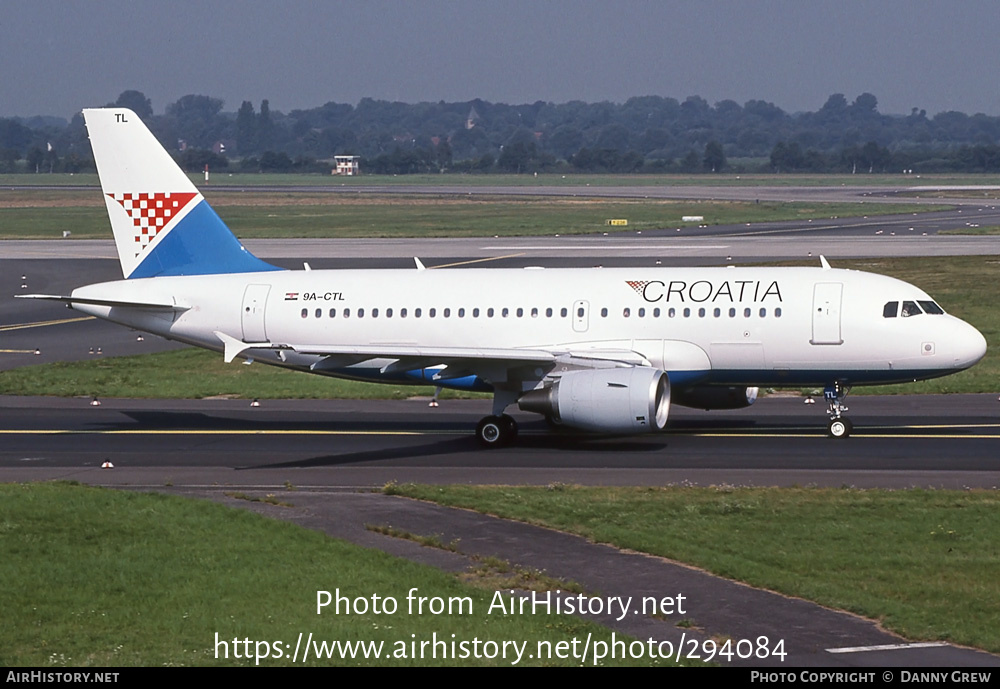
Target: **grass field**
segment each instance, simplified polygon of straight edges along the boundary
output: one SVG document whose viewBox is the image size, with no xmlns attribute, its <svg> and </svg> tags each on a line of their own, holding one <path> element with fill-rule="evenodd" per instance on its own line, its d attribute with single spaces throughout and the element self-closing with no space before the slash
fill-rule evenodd
<svg viewBox="0 0 1000 689">
<path fill-rule="evenodd" d="M 790 186 L 987 186 L 1000 184 L 1000 176 L 989 174 L 940 174 L 918 175 L 884 174 L 739 174 L 732 173 L 695 175 L 611 174 L 484 174 L 362 175 L 350 178 L 323 174 L 294 174 L 217 172 L 211 174 L 208 186 L 360 186 L 373 185 L 499 186 Z M 0 174 L 0 186 L 56 186 L 99 185 L 96 173 L 77 174 Z M 203 173 L 192 173 L 188 175 L 197 186 L 205 186 Z"/>
<path fill-rule="evenodd" d="M 460 577 L 330 538 L 313 531 L 209 502 L 64 484 L 0 485 L 0 581 L 0 611 L 0 667 L 99 667 L 211 665 L 254 665 L 246 651 L 269 654 L 261 666 L 290 665 L 298 634 L 313 634 L 316 642 L 371 642 L 384 644 L 384 654 L 405 653 L 405 657 L 309 660 L 305 665 L 413 666 L 438 665 L 511 665 L 511 659 L 410 657 L 411 641 L 418 645 L 433 638 L 481 643 L 515 640 L 535 652 L 538 641 L 565 642 L 592 634 L 594 640 L 609 641 L 608 629 L 569 616 L 488 614 L 496 578 L 481 580 L 473 573 Z M 409 613 L 406 595 L 414 587 L 420 596 L 462 600 L 463 614 L 428 614 Z M 316 613 L 317 591 L 339 591 L 342 597 L 367 599 L 367 613 Z M 374 614 L 373 595 L 395 598 L 396 614 Z M 533 660 L 524 656 L 521 665 L 579 665 L 572 659 Z M 216 658 L 216 636 L 228 642 L 228 658 Z M 233 638 L 252 640 L 236 660 Z M 296 493 L 287 490 L 279 501 L 294 505 Z"/>
<path fill-rule="evenodd" d="M 616 488 L 566 486 L 532 487 L 432 486 L 397 485 L 390 492 L 511 518 L 578 534 L 598 542 L 678 560 L 736 580 L 866 616 L 911 640 L 945 640 L 1000 653 L 1000 546 L 995 536 L 1000 530 L 1000 495 L 995 491 L 902 491 L 806 488 L 690 487 Z"/>
<path fill-rule="evenodd" d="M 939 231 L 938 234 L 953 235 L 995 235 L 1000 234 L 1000 226 L 983 226 L 981 227 L 969 227 L 965 228 Z"/>
<path fill-rule="evenodd" d="M 44 364 L 0 372 L 0 394 L 27 395 L 177 398 L 197 398 L 225 395 L 247 398 L 399 398 L 432 394 L 432 388 L 358 383 L 287 371 L 257 363 L 249 366 L 224 363 L 220 354 L 197 350 L 184 350 L 167 353 L 117 358 L 102 358 L 84 362 Z M 985 359 L 971 369 L 952 376 L 902 385 L 853 388 L 852 394 L 966 393 L 1000 391 L 1000 314 L 994 309 L 996 276 L 1000 261 L 997 257 L 951 257 L 931 260 L 922 258 L 876 259 L 834 261 L 835 266 L 888 274 L 915 284 L 931 294 L 945 310 L 972 323 L 985 335 L 989 346 Z"/>
<path fill-rule="evenodd" d="M 510 586 L 490 574 L 455 576 L 331 539 L 317 533 L 208 502 L 63 484 L 1 485 L 0 572 L 5 583 L 0 595 L 5 623 L 0 629 L 0 662 L 5 666 L 253 665 L 254 660 L 214 658 L 215 632 L 222 639 L 245 638 L 286 642 L 289 655 L 299 631 L 324 640 L 376 641 L 394 649 L 398 640 L 425 639 L 433 632 L 462 639 L 564 640 L 589 634 L 606 641 L 608 631 L 570 617 L 486 615 L 492 590 Z M 424 486 L 404 484 L 387 487 L 387 492 L 482 511 L 582 535 L 593 540 L 684 562 L 732 579 L 858 613 L 911 640 L 944 640 L 1000 653 L 1000 581 L 994 575 L 1000 563 L 995 534 L 1000 526 L 1000 498 L 995 491 L 901 491 L 803 488 L 683 487 L 602 488 L 555 485 L 544 487 Z M 315 614 L 316 590 L 338 590 L 350 599 L 392 596 L 402 605 L 413 586 L 424 596 L 469 598 L 472 615 L 350 614 Z M 292 488 L 268 500 L 276 516 L 296 503 Z M 698 626 L 698 612 L 713 604 L 690 598 L 684 623 Z M 407 659 L 339 664 L 433 664 Z M 288 657 L 263 660 L 262 665 L 290 665 Z"/>
<path fill-rule="evenodd" d="M 382 385 L 337 379 L 286 370 L 260 364 L 242 365 L 237 361 L 231 364 L 224 363 L 222 355 L 204 350 L 184 349 L 154 354 L 96 359 L 83 362 L 61 362 L 0 371 L 0 394 L 27 395 L 84 396 L 150 398 L 199 398 L 222 396 L 250 399 L 404 399 L 415 396 L 433 394 L 435 388 L 426 386 Z M 458 393 L 444 391 L 441 398 L 472 397 L 477 393 Z"/>
<path fill-rule="evenodd" d="M 873 204 L 755 203 L 716 201 L 685 201 L 601 199 L 581 197 L 527 197 L 340 194 L 298 192 L 272 192 L 210 191 L 206 197 L 230 228 L 241 238 L 292 238 L 516 236 L 593 233 L 698 226 L 681 220 L 684 215 L 704 216 L 704 223 L 712 225 L 917 212 L 940 210 L 943 206 Z M 61 238 L 67 230 L 73 239 L 112 238 L 102 197 L 93 191 L 67 190 L 19 190 L 0 193 L 0 239 Z M 608 219 L 627 218 L 626 228 L 608 227 Z"/>
</svg>

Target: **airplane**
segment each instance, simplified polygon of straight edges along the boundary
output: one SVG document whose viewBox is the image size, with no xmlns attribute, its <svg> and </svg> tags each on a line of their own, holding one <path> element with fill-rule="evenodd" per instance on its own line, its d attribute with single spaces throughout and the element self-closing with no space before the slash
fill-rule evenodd
<svg viewBox="0 0 1000 689">
<path fill-rule="evenodd" d="M 475 434 L 483 447 L 503 447 L 516 439 L 517 423 L 505 411 L 512 405 L 544 416 L 552 425 L 578 431 L 625 435 L 663 431 L 673 403 L 703 409 L 735 409 L 753 405 L 760 387 L 822 387 L 828 404 L 828 436 L 846 439 L 853 429 L 843 402 L 851 386 L 907 382 L 947 375 L 971 367 L 985 355 L 986 340 L 973 326 L 948 314 L 921 289 L 889 276 L 832 268 L 824 257 L 816 267 L 747 267 L 433 270 L 416 259 L 410 270 L 285 270 L 267 263 L 247 251 L 135 113 L 122 107 L 83 110 L 125 280 L 82 286 L 67 295 L 28 295 L 24 297 L 62 301 L 73 309 L 129 327 L 221 353 L 227 363 L 240 358 L 331 377 L 493 392 L 492 414 L 479 421 Z"/>
</svg>

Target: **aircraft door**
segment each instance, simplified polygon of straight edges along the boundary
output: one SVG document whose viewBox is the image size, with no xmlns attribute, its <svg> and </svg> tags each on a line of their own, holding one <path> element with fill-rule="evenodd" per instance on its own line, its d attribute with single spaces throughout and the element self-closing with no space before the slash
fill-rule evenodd
<svg viewBox="0 0 1000 689">
<path fill-rule="evenodd" d="M 265 328 L 265 314 L 266 302 L 270 289 L 270 285 L 249 284 L 246 288 L 243 299 L 242 308 L 242 322 L 243 338 L 245 342 L 264 342 L 268 341 Z"/>
<path fill-rule="evenodd" d="M 584 300 L 579 300 L 574 302 L 572 315 L 573 319 L 573 328 L 575 332 L 587 332 L 589 325 L 589 302 Z"/>
<path fill-rule="evenodd" d="M 814 294 L 811 344 L 820 345 L 838 345 L 844 343 L 841 334 L 841 325 L 842 283 L 817 283 L 814 287 Z"/>
</svg>

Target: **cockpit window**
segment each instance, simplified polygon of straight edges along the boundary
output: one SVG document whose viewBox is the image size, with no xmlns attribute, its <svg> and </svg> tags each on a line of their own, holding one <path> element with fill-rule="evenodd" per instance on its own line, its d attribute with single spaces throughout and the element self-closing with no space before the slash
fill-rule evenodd
<svg viewBox="0 0 1000 689">
<path fill-rule="evenodd" d="M 933 301 L 919 301 L 919 303 L 925 313 L 935 315 L 939 315 L 944 314 L 943 309 Z"/>
<path fill-rule="evenodd" d="M 900 313 L 900 317 L 907 317 L 922 314 L 922 310 L 917 305 L 915 301 L 903 301 Z"/>
<path fill-rule="evenodd" d="M 883 308 L 883 318 L 895 318 L 897 314 L 898 306 L 898 302 L 892 301 L 886 303 Z"/>
</svg>

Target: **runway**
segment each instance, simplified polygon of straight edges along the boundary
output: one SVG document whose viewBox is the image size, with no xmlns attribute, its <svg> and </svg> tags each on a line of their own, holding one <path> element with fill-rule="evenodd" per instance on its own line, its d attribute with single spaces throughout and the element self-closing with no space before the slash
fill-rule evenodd
<svg viewBox="0 0 1000 689">
<path fill-rule="evenodd" d="M 532 414 L 516 414 L 522 429 L 515 446 L 493 451 L 481 450 L 471 434 L 478 419 L 490 412 L 488 401 L 445 401 L 439 408 L 428 408 L 426 400 L 388 401 L 266 401 L 254 409 L 244 400 L 105 400 L 94 408 L 88 399 L 0 398 L 0 465 L 6 478 L 78 478 L 85 475 L 87 482 L 192 485 L 280 486 L 287 481 L 299 486 L 348 489 L 375 489 L 390 481 L 435 483 L 528 484 L 573 483 L 629 485 L 703 484 L 991 488 L 1000 485 L 1000 402 L 992 395 L 849 397 L 856 433 L 844 441 L 825 438 L 825 405 L 804 405 L 802 397 L 765 397 L 747 410 L 704 412 L 673 406 L 667 433 L 622 438 L 553 433 Z M 114 472 L 99 469 L 106 460 L 115 464 Z"/>
</svg>

